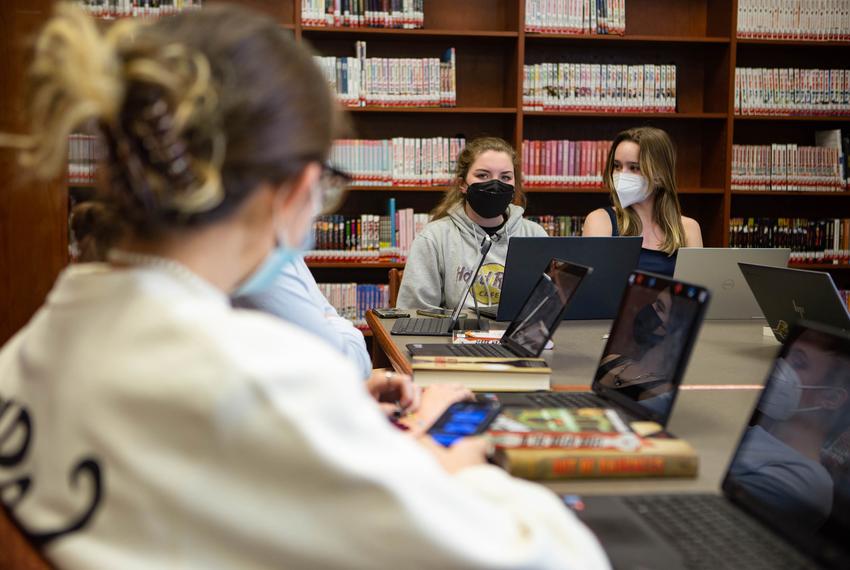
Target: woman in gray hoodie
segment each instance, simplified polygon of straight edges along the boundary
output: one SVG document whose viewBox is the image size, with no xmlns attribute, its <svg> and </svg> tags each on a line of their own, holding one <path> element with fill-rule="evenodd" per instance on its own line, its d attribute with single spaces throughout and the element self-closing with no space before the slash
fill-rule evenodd
<svg viewBox="0 0 850 570">
<path fill-rule="evenodd" d="M 473 294 L 481 306 L 499 304 L 508 240 L 513 237 L 547 237 L 545 230 L 536 223 L 523 219 L 525 196 L 521 189 L 517 156 L 511 145 L 501 138 L 485 137 L 469 141 L 458 157 L 454 184 L 432 213 L 433 219 L 414 240 L 407 262 L 397 302 L 398 307 L 414 309 L 452 308 L 457 304 L 475 268 L 484 235 L 490 235 L 492 244 L 465 306 L 473 306 Z"/>
</svg>

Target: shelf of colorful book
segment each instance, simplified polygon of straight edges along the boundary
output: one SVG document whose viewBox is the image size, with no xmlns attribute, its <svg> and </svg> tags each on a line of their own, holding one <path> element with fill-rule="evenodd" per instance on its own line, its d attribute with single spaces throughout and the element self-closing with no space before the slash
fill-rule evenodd
<svg viewBox="0 0 850 570">
<path fill-rule="evenodd" d="M 842 191 L 750 191 L 734 190 L 730 192 L 734 196 L 782 196 L 805 197 L 821 196 L 836 197 L 850 197 L 850 192 Z"/>
<path fill-rule="evenodd" d="M 447 114 L 478 114 L 505 115 L 516 114 L 517 110 L 515 107 L 400 107 L 344 107 L 347 111 L 355 113 L 404 113 Z"/>
<path fill-rule="evenodd" d="M 305 27 L 301 29 L 305 37 L 332 37 L 336 39 L 351 37 L 396 38 L 412 37 L 419 38 L 517 38 L 519 34 L 515 31 L 466 30 L 450 29 L 414 29 L 333 27 Z"/>
<path fill-rule="evenodd" d="M 727 119 L 727 113 L 662 113 L 640 112 L 624 112 L 612 110 L 613 111 L 523 111 L 523 115 L 531 117 L 588 117 L 611 118 L 666 119 L 674 120 L 677 119 L 700 119 L 723 120 Z"/>
<path fill-rule="evenodd" d="M 644 43 L 649 44 L 653 43 L 696 44 L 729 44 L 731 40 L 727 37 L 703 36 L 679 36 L 628 34 L 623 36 L 610 34 L 588 35 L 575 35 L 527 32 L 525 36 L 526 42 L 544 41 L 569 42 L 598 42 L 605 43 L 609 42 L 618 43 Z"/>
<path fill-rule="evenodd" d="M 739 115 L 735 114 L 733 120 L 740 121 L 774 121 L 797 122 L 850 122 L 850 115 L 844 116 L 819 116 L 797 115 Z"/>
<path fill-rule="evenodd" d="M 333 262 L 307 261 L 307 266 L 312 269 L 399 269 L 403 269 L 406 263 L 400 262 Z"/>
<path fill-rule="evenodd" d="M 368 186 L 362 185 L 358 185 L 347 188 L 349 192 L 426 192 L 435 192 L 442 193 L 448 190 L 448 187 L 444 186 L 398 186 L 376 185 Z"/>
<path fill-rule="evenodd" d="M 782 46 L 784 47 L 813 47 L 836 48 L 845 48 L 850 47 L 850 42 L 846 41 L 827 41 L 805 40 L 784 40 L 762 39 L 743 39 L 739 38 L 736 43 L 743 46 L 750 45 Z"/>
</svg>

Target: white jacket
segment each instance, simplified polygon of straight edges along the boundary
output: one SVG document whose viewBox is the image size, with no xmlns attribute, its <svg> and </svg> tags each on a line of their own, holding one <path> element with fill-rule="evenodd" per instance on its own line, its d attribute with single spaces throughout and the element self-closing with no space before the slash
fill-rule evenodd
<svg viewBox="0 0 850 570">
<path fill-rule="evenodd" d="M 29 480 L 18 499 L 5 492 L 2 496 L 13 515 L 32 536 L 45 538 L 45 554 L 60 568 L 133 570 L 143 568 L 253 569 L 273 568 L 606 568 L 606 559 L 593 535 L 545 488 L 511 478 L 494 467 L 481 466 L 448 476 L 427 452 L 389 424 L 367 394 L 353 365 L 318 339 L 272 317 L 231 308 L 225 295 L 188 271 L 150 267 L 116 270 L 99 263 L 67 268 L 33 320 L 0 351 L 0 455 L 13 458 L 12 465 L 0 466 L 0 482 Z M 93 483 L 99 471 L 99 491 Z"/>
</svg>

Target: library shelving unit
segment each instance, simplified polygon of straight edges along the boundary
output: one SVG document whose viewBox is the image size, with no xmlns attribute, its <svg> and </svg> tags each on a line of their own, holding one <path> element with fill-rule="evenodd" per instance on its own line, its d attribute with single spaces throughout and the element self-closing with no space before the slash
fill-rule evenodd
<svg viewBox="0 0 850 570">
<path fill-rule="evenodd" d="M 735 116 L 733 103 L 735 67 L 842 68 L 850 58 L 850 42 L 777 41 L 736 39 L 737 0 L 626 0 L 626 35 L 565 35 L 525 32 L 525 0 L 427 0 L 423 29 L 335 28 L 302 26 L 300 0 L 230 0 L 268 13 L 301 42 L 309 43 L 318 54 L 329 56 L 355 56 L 355 40 L 367 40 L 369 57 L 434 57 L 455 46 L 457 61 L 457 107 L 445 108 L 351 108 L 349 113 L 359 138 L 462 136 L 468 139 L 483 135 L 501 136 L 520 149 L 523 140 L 611 140 L 619 130 L 648 124 L 667 130 L 677 147 L 680 197 L 684 213 L 699 221 L 706 246 L 728 246 L 730 216 L 850 217 L 850 193 L 732 192 L 730 187 L 732 144 L 813 143 L 815 130 L 850 127 L 850 117 L 777 117 Z M 677 113 L 525 111 L 522 102 L 523 65 L 546 62 L 641 64 L 675 64 L 677 68 Z M 398 207 L 427 213 L 436 204 L 445 188 L 362 186 L 352 188 L 338 212 L 342 214 L 385 213 L 388 198 L 395 197 Z M 567 187 L 528 188 L 528 214 L 582 215 L 609 202 L 606 193 L 596 188 Z M 318 281 L 356 281 L 366 283 L 386 283 L 388 269 L 401 264 L 375 263 L 311 263 Z M 845 288 L 850 282 L 850 272 L 846 266 L 806 265 L 813 268 L 830 270 Z"/>
</svg>

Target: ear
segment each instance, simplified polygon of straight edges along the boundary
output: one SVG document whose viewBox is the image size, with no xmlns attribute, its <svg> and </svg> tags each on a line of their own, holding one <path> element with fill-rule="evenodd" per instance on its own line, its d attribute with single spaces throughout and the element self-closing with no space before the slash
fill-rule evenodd
<svg viewBox="0 0 850 570">
<path fill-rule="evenodd" d="M 465 194 L 468 189 L 468 185 L 466 181 L 462 178 L 458 178 L 459 182 L 458 186 L 461 192 L 461 193 Z"/>
</svg>

